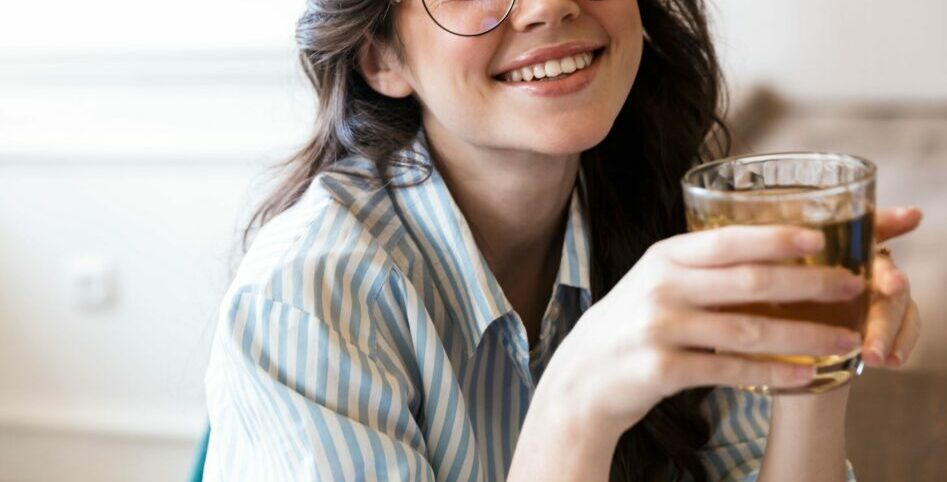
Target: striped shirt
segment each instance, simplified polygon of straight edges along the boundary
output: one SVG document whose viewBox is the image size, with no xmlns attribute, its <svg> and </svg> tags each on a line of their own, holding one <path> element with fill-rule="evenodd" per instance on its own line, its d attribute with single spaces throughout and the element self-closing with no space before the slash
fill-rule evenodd
<svg viewBox="0 0 947 482">
<path fill-rule="evenodd" d="M 210 481 L 339 481 L 343 480 L 504 481 L 533 391 L 553 351 L 590 304 L 590 250 L 581 171 L 572 193 L 558 274 L 542 320 L 538 345 L 529 348 L 525 329 L 477 247 L 472 233 L 439 172 L 404 168 L 394 176 L 399 187 L 381 182 L 373 162 L 351 156 L 315 178 L 299 201 L 261 227 L 222 301 L 206 382 L 211 433 L 204 475 Z M 714 428 L 711 440 L 699 454 L 713 480 L 754 481 L 765 449 L 770 409 L 770 398 L 722 387 L 713 390 L 701 409 Z M 422 130 L 404 155 L 430 166 L 425 135 Z"/>
</svg>

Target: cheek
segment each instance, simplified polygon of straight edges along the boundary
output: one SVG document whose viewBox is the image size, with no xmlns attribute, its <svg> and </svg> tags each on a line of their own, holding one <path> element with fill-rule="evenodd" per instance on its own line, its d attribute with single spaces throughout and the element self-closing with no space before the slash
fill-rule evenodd
<svg viewBox="0 0 947 482">
<path fill-rule="evenodd" d="M 617 72 L 629 75 L 633 78 L 637 71 L 641 59 L 644 40 L 642 23 L 636 2 L 602 2 L 597 4 L 601 6 L 592 13 L 609 36 L 617 62 L 621 67 Z"/>
<path fill-rule="evenodd" d="M 495 47 L 490 38 L 478 37 L 469 38 L 452 35 L 444 31 L 433 22 L 422 8 L 402 13 L 399 27 L 404 46 L 408 71 L 406 75 L 417 94 L 427 104 L 432 104 L 440 97 L 457 99 L 461 92 L 483 83 L 490 60 L 490 53 Z"/>
<path fill-rule="evenodd" d="M 460 37 L 448 38 L 442 35 L 432 40 L 428 47 L 414 53 L 415 59 L 412 67 L 414 78 L 412 82 L 421 103 L 443 123 L 455 125 L 459 128 L 471 119 L 481 119 L 491 111 L 495 86 L 488 76 L 488 72 L 493 46 L 487 45 L 483 38 L 472 39 Z"/>
<path fill-rule="evenodd" d="M 439 39 L 439 45 L 426 50 L 422 55 L 428 58 L 427 65 L 428 77 L 437 82 L 445 89 L 455 94 L 476 95 L 470 90 L 482 90 L 490 80 L 487 74 L 491 59 L 490 55 L 494 47 L 481 39 L 473 39 L 458 37 L 453 38 Z"/>
</svg>

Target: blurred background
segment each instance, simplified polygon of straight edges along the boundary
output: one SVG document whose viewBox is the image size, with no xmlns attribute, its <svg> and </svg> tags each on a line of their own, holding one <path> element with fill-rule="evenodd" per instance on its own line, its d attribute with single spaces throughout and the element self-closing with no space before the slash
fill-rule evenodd
<svg viewBox="0 0 947 482">
<path fill-rule="evenodd" d="M 313 98 L 296 63 L 292 31 L 304 2 L 226 0 L 144 2 L 109 0 L 0 4 L 0 481 L 186 481 L 205 422 L 203 376 L 218 305 L 240 256 L 239 234 L 270 181 L 262 169 L 285 158 L 303 142 L 312 121 Z M 936 0 L 901 2 L 858 0 L 716 0 L 709 9 L 731 89 L 731 116 L 737 151 L 828 150 L 859 154 L 879 163 L 879 205 L 919 205 L 926 213 L 919 231 L 889 243 L 897 263 L 910 277 L 924 323 L 922 340 L 904 370 L 870 370 L 855 382 L 848 418 L 849 455 L 861 481 L 942 481 L 947 467 L 947 303 L 947 264 L 943 251 L 947 231 L 947 2 Z"/>
</svg>

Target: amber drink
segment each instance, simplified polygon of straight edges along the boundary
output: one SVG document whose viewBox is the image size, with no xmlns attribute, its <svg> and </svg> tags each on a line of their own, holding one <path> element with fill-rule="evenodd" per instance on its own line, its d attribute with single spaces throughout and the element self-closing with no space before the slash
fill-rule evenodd
<svg viewBox="0 0 947 482">
<path fill-rule="evenodd" d="M 813 255 L 785 261 L 787 264 L 841 266 L 864 278 L 870 287 L 873 247 L 876 166 L 869 161 L 845 154 L 796 152 L 742 156 L 706 163 L 692 168 L 682 180 L 689 231 L 709 229 L 735 224 L 792 224 L 820 230 L 825 234 L 825 249 Z M 716 311 L 748 313 L 785 319 L 802 320 L 848 328 L 864 335 L 871 291 L 867 289 L 853 299 L 840 302 L 803 301 L 799 302 L 767 302 L 717 306 Z M 817 374 L 813 382 L 803 388 L 779 389 L 766 386 L 741 386 L 742 389 L 763 393 L 814 393 L 826 391 L 846 384 L 862 370 L 860 347 L 849 353 L 829 356 L 814 356 L 810 354 L 778 355 L 738 354 L 745 357 L 815 365 Z"/>
</svg>

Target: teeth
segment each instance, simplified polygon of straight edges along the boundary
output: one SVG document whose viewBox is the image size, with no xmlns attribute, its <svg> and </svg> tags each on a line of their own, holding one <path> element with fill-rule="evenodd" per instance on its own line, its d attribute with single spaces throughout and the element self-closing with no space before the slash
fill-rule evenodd
<svg viewBox="0 0 947 482">
<path fill-rule="evenodd" d="M 544 67 L 547 77 L 555 77 L 561 74 L 563 69 L 562 68 L 559 60 L 550 60 L 545 63 Z"/>
<path fill-rule="evenodd" d="M 583 55 L 576 57 L 576 65 L 578 69 L 584 68 L 587 64 L 586 57 Z"/>
<path fill-rule="evenodd" d="M 562 74 L 569 74 L 587 67 L 591 64 L 593 57 L 591 52 L 584 53 L 548 61 L 514 70 L 503 75 L 503 79 L 510 82 L 529 81 L 536 79 L 550 78 L 559 76 Z"/>
<path fill-rule="evenodd" d="M 546 73 L 544 67 L 544 65 L 536 65 L 532 67 L 532 71 L 535 78 L 540 79 L 546 77 Z M 529 70 L 529 67 L 525 68 Z"/>
</svg>

